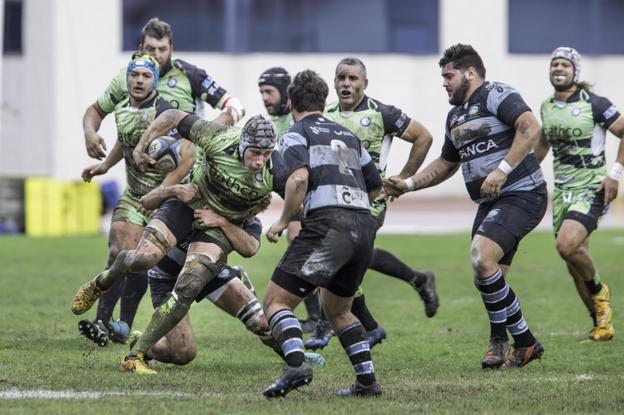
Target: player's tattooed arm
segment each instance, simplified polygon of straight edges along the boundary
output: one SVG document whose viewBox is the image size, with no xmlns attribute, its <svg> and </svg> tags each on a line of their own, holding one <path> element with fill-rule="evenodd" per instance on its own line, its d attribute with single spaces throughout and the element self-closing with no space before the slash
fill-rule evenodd
<svg viewBox="0 0 624 415">
<path fill-rule="evenodd" d="M 417 121 L 412 119 L 408 127 L 400 138 L 412 143 L 412 146 L 406 163 L 398 176 L 404 179 L 415 174 L 422 164 L 431 146 L 433 140 L 431 134 L 422 124 Z"/>
<path fill-rule="evenodd" d="M 191 141 L 201 146 L 201 142 L 206 139 L 209 140 L 219 133 L 227 129 L 229 127 L 216 121 L 208 121 L 200 119 L 193 123 L 190 129 L 189 137 L 185 137 Z"/>
<path fill-rule="evenodd" d="M 133 151 L 133 157 L 138 167 L 141 171 L 146 171 L 155 165 L 155 161 L 146 154 L 145 150 L 154 139 L 160 136 L 168 134 L 172 129 L 176 128 L 181 120 L 189 114 L 176 109 L 169 109 L 160 114 L 150 125 L 145 131 Z"/>
<path fill-rule="evenodd" d="M 433 161 L 418 173 L 404 180 L 399 176 L 393 176 L 384 179 L 384 192 L 386 196 L 397 197 L 404 193 L 411 191 L 418 190 L 434 186 L 446 180 L 455 174 L 460 165 L 460 162 L 451 162 L 440 157 Z"/>
</svg>

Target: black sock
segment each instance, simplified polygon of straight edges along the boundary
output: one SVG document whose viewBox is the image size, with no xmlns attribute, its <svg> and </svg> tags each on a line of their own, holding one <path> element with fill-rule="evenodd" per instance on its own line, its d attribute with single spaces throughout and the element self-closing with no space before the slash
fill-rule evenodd
<svg viewBox="0 0 624 415">
<path fill-rule="evenodd" d="M 365 338 L 364 329 L 360 323 L 355 323 L 344 328 L 338 333 L 338 337 L 351 362 L 355 372 L 357 380 L 361 385 L 369 386 L 375 383 L 374 368 L 368 342 Z"/>
<path fill-rule="evenodd" d="M 507 340 L 506 321 L 506 306 L 504 301 L 506 293 L 504 291 L 506 284 L 502 273 L 499 269 L 496 273 L 484 280 L 479 279 L 475 279 L 475 285 L 480 292 L 489 318 L 490 326 L 490 338 L 495 339 L 502 339 Z"/>
<path fill-rule="evenodd" d="M 354 298 L 352 304 L 351 311 L 361 323 L 365 331 L 369 332 L 377 328 L 378 324 L 370 312 L 365 302 L 365 297 L 363 294 L 359 296 Z"/>
<path fill-rule="evenodd" d="M 595 279 L 590 280 L 592 281 L 584 281 L 584 282 L 588 289 L 591 295 L 593 296 L 597 294 L 601 291 L 602 287 L 602 285 L 600 282 L 596 283 Z"/>
<path fill-rule="evenodd" d="M 536 341 L 529 328 L 522 314 L 520 304 L 514 292 L 505 280 L 501 270 L 499 268 L 496 273 L 485 279 L 477 279 L 476 284 L 481 293 L 481 295 L 489 315 L 491 326 L 494 325 L 498 326 L 502 322 L 512 336 L 517 347 L 528 347 L 533 345 Z M 492 333 L 492 336 L 499 337 L 500 328 L 497 327 L 496 334 Z"/>
<path fill-rule="evenodd" d="M 307 318 L 314 321 L 319 320 L 321 313 L 321 309 L 319 300 L 318 295 L 315 290 L 313 292 L 307 295 L 304 299 L 304 303 L 306 308 L 307 314 Z"/>
<path fill-rule="evenodd" d="M 129 328 L 131 328 L 140 302 L 148 287 L 148 279 L 147 274 L 143 273 L 139 274 L 129 274 L 126 278 L 126 282 L 121 299 L 120 306 L 120 320 L 126 322 Z"/>
<path fill-rule="evenodd" d="M 125 285 L 125 280 L 126 279 L 122 278 L 117 281 L 105 292 L 102 295 L 98 301 L 96 316 L 96 320 L 100 320 L 104 323 L 107 324 L 112 317 L 115 306 L 117 302 L 121 296 Z"/>
<path fill-rule="evenodd" d="M 426 276 L 413 270 L 400 260 L 389 252 L 375 247 L 369 268 L 389 276 L 399 279 L 417 286 L 423 283 Z"/>
<path fill-rule="evenodd" d="M 285 360 L 289 366 L 294 367 L 301 366 L 305 358 L 303 345 L 302 332 L 300 324 L 292 310 L 286 309 L 282 309 L 273 314 L 269 320 L 269 325 L 274 339 L 280 344 Z"/>
</svg>

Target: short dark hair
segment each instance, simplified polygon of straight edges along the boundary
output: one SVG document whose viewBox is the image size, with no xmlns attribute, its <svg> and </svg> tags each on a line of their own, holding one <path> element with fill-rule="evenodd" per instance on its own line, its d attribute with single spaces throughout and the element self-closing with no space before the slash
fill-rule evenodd
<svg viewBox="0 0 624 415">
<path fill-rule="evenodd" d="M 345 57 L 337 64 L 336 69 L 336 73 L 338 72 L 338 68 L 342 65 L 357 66 L 359 66 L 361 71 L 364 76 L 364 78 L 367 78 L 367 72 L 366 68 L 364 64 L 360 59 L 353 57 Z"/>
<path fill-rule="evenodd" d="M 170 46 L 173 42 L 173 33 L 170 25 L 156 17 L 154 17 L 147 22 L 143 28 L 141 32 L 141 37 L 140 42 L 141 46 L 144 42 L 146 37 L 149 36 L 159 40 L 168 37 Z"/>
<path fill-rule="evenodd" d="M 300 72 L 295 76 L 293 81 L 288 88 L 288 95 L 291 101 L 292 107 L 298 112 L 302 112 L 323 111 L 329 91 L 328 85 L 317 73 L 312 70 L 305 70 Z"/>
<path fill-rule="evenodd" d="M 482 60 L 480 56 L 472 46 L 459 43 L 446 49 L 443 56 L 439 61 L 440 68 L 450 64 L 456 69 L 462 70 L 466 70 L 471 67 L 473 67 L 481 78 L 485 79 L 486 71 Z"/>
</svg>

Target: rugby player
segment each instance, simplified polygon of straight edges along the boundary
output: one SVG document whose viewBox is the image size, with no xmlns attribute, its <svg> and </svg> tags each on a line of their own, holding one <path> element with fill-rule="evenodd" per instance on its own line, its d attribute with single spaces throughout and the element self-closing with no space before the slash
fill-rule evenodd
<svg viewBox="0 0 624 415">
<path fill-rule="evenodd" d="M 73 307 L 74 313 L 83 313 L 122 275 L 127 272 L 146 271 L 151 268 L 174 246 L 185 237 L 194 219 L 192 208 L 209 208 L 228 219 L 234 226 L 242 227 L 249 215 L 278 184 L 273 179 L 270 160 L 276 140 L 273 124 L 262 116 L 252 117 L 243 128 L 228 128 L 218 123 L 205 121 L 194 115 L 177 110 L 170 110 L 165 112 L 151 124 L 134 150 L 133 156 L 138 165 L 144 168 L 155 162 L 143 151 L 155 137 L 173 128 L 199 146 L 204 153 L 204 160 L 194 172 L 192 185 L 173 185 L 159 196 L 163 199 L 176 198 L 165 201 L 153 216 L 136 250 L 121 252 L 111 267 L 80 288 L 74 299 Z M 156 309 L 148 326 L 124 362 L 125 370 L 132 370 L 137 366 L 144 366 L 143 354 L 185 316 L 192 302 L 207 283 L 215 277 L 225 262 L 226 257 L 233 248 L 223 231 L 219 227 L 195 231 L 191 238 L 186 262 L 173 291 L 165 303 Z"/>
<path fill-rule="evenodd" d="M 172 58 L 173 44 L 173 33 L 169 24 L 154 17 L 148 21 L 142 30 L 139 45 L 139 55 L 147 54 L 155 58 L 160 67 L 160 81 L 157 87 L 159 93 L 173 107 L 189 113 L 199 110 L 204 102 L 223 111 L 216 119 L 219 123 L 233 125 L 244 116 L 244 109 L 238 99 L 223 88 L 209 75 L 202 69 L 182 60 Z M 130 331 L 127 326 L 131 326 L 139 303 L 147 288 L 147 276 L 134 276 L 122 280 L 108 291 L 99 302 L 96 317 L 94 323 L 100 320 L 109 326 L 113 339 Z M 86 109 L 83 119 L 83 128 L 87 153 L 91 158 L 101 159 L 106 156 L 106 146 L 104 138 L 99 135 L 98 131 L 103 120 L 108 114 L 114 111 L 116 105 L 127 97 L 126 70 L 125 66 L 113 79 L 101 97 Z M 121 296 L 121 309 L 119 321 L 112 319 L 113 309 Z M 105 328 L 92 323 L 91 329 L 97 330 L 99 338 L 105 333 Z"/>
<path fill-rule="evenodd" d="M 412 144 L 407 161 L 398 176 L 405 179 L 414 174 L 422 164 L 432 142 L 431 134 L 423 125 L 394 106 L 384 104 L 377 100 L 369 97 L 365 93 L 368 83 L 366 67 L 359 58 L 348 57 L 341 60 L 335 69 L 334 87 L 339 100 L 326 106 L 324 113 L 326 117 L 355 133 L 373 159 L 380 174 L 385 177 L 388 156 L 393 138 L 398 137 Z M 406 282 L 417 291 L 424 303 L 426 317 L 433 317 L 437 312 L 439 301 L 436 290 L 434 273 L 429 271 L 416 271 L 386 250 L 375 248 L 369 268 L 380 273 Z M 371 348 L 387 336 L 384 327 L 378 324 L 366 305 L 364 293 L 360 288 L 354 299 L 352 312 L 359 318 L 367 333 Z M 314 336 L 306 342 L 306 348 L 315 349 L 324 347 L 329 340 L 331 333 L 328 323 L 320 322 Z M 371 211 L 378 224 L 378 230 L 383 225 L 387 205 L 384 197 L 380 197 L 371 203 Z"/>
<path fill-rule="evenodd" d="M 490 325 L 490 338 L 487 351 L 481 363 L 483 368 L 522 367 L 533 360 L 541 358 L 544 352 L 543 346 L 533 335 L 522 313 L 518 299 L 505 278 L 521 239 L 539 224 L 545 213 L 547 202 L 546 185 L 538 162 L 532 149 L 539 139 L 540 125 L 518 92 L 506 84 L 485 80 L 486 71 L 480 56 L 470 45 L 457 44 L 446 49 L 439 62 L 444 87 L 453 106 L 447 116 L 445 141 L 440 156 L 417 174 L 407 178 L 393 177 L 385 179 L 384 188 L 388 196 L 398 196 L 406 192 L 434 186 L 451 177 L 461 165 L 467 190 L 471 198 L 478 206 L 472 232 L 471 257 L 476 286 L 480 293 L 489 317 Z M 508 330 L 515 342 L 513 352 L 509 351 Z"/>
<path fill-rule="evenodd" d="M 324 312 L 336 333 L 352 364 L 356 375 L 356 383 L 339 393 L 344 396 L 381 394 L 381 389 L 376 380 L 370 351 L 363 327 L 350 310 L 353 297 L 362 280 L 371 256 L 375 235 L 375 221 L 369 211 L 369 200 L 381 187 L 381 179 L 370 156 L 353 133 L 324 117 L 322 113 L 328 93 L 328 85 L 314 71 L 306 70 L 297 74 L 288 89 L 295 125 L 281 137 L 279 150 L 284 164 L 282 173 L 286 176 L 284 207 L 278 221 L 271 225 L 266 237 L 273 243 L 287 226 L 291 218 L 304 203 L 304 217 L 301 231 L 289 246 L 275 270 L 267 288 L 263 305 L 274 338 L 281 346 L 287 365 L 281 377 L 263 391 L 264 396 L 270 398 L 284 396 L 291 391 L 312 381 L 312 369 L 305 361 L 301 327 L 292 310 L 310 293 L 318 287 Z"/>
<path fill-rule="evenodd" d="M 580 80 L 581 56 L 575 49 L 568 47 L 559 47 L 552 52 L 549 75 L 554 91 L 541 105 L 542 135 L 536 150 L 538 161 L 542 161 L 552 145 L 554 160 L 555 186 L 553 196 L 553 228 L 556 239 L 556 247 L 574 281 L 578 293 L 592 318 L 593 324 L 588 340 L 603 341 L 612 339 L 615 333 L 612 321 L 609 286 L 603 282 L 589 253 L 589 237 L 598 226 L 599 220 L 607 212 L 608 206 L 617 196 L 619 180 L 624 170 L 624 142 L 620 141 L 616 162 L 607 174 L 604 148 L 607 129 L 621 139 L 624 135 L 624 119 L 608 98 L 594 94 L 589 83 Z"/>
<path fill-rule="evenodd" d="M 161 112 L 172 108 L 159 94 L 157 90 L 159 75 L 158 63 L 149 55 L 134 57 L 127 66 L 127 87 L 130 93 L 116 105 L 114 111 L 117 130 L 117 140 L 112 150 L 103 162 L 85 168 L 82 173 L 83 180 L 88 182 L 95 176 L 104 174 L 120 160 L 125 159 L 126 169 L 127 185 L 113 213 L 109 237 L 109 248 L 108 267 L 112 264 L 119 252 L 135 248 L 143 232 L 144 226 L 148 224 L 152 211 L 141 206 L 140 198 L 152 191 L 158 192 L 159 187 L 179 183 L 189 172 L 195 160 L 193 146 L 188 140 L 182 140 L 181 149 L 184 154 L 183 162 L 170 174 L 146 173 L 139 171 L 132 157 L 132 152 L 147 127 Z M 86 337 L 101 346 L 105 346 L 110 338 L 120 343 L 128 340 L 129 332 L 139 301 L 126 301 L 121 304 L 122 321 L 111 320 L 110 315 L 99 313 L 95 320 L 80 320 L 78 329 Z M 129 275 L 129 278 L 142 278 L 142 276 Z M 142 295 L 142 292 L 134 292 L 133 295 Z"/>
<path fill-rule="evenodd" d="M 271 67 L 262 72 L 258 80 L 259 91 L 261 95 L 264 105 L 276 128 L 276 134 L 279 144 L 279 139 L 294 123 L 288 100 L 287 89 L 291 81 L 291 76 L 283 67 Z M 314 331 L 318 322 L 321 317 L 321 313 L 318 295 L 314 292 L 307 296 L 304 300 L 307 313 L 307 318 L 301 322 L 303 333 L 309 333 Z M 289 245 L 298 234 L 301 228 L 301 224 L 302 216 L 298 214 L 293 217 L 289 223 L 287 231 L 287 240 Z"/>
</svg>

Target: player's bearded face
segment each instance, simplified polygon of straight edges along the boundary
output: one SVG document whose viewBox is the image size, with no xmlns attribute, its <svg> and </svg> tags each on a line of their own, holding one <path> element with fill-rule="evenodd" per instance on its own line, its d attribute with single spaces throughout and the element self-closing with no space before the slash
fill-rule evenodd
<svg viewBox="0 0 624 415">
<path fill-rule="evenodd" d="M 265 107 L 269 115 L 277 115 L 280 111 L 281 101 L 281 97 L 280 93 L 277 88 L 271 85 L 264 85 L 260 87 L 260 93 Z"/>
<path fill-rule="evenodd" d="M 340 103 L 341 111 L 352 111 L 362 101 L 368 81 L 365 76 L 361 68 L 357 65 L 350 65 L 342 64 L 337 68 L 334 83 L 335 89 Z"/>
<path fill-rule="evenodd" d="M 550 69 L 550 81 L 554 88 L 558 91 L 565 91 L 569 89 L 573 84 L 574 68 L 572 64 L 568 60 L 564 59 L 555 59 L 551 62 Z"/>
<path fill-rule="evenodd" d="M 161 76 L 171 66 L 171 61 L 172 48 L 170 44 L 170 40 L 168 37 L 164 37 L 160 40 L 150 36 L 146 36 L 140 48 L 142 53 L 148 54 L 155 58 L 159 64 Z"/>
<path fill-rule="evenodd" d="M 464 103 L 467 97 L 467 93 L 470 88 L 470 84 L 462 71 L 459 70 L 452 67 L 452 64 L 448 64 L 442 69 L 443 85 L 448 95 L 450 105 L 460 105 Z"/>
<path fill-rule="evenodd" d="M 152 91 L 152 87 L 154 80 L 151 71 L 145 68 L 139 68 L 137 67 L 128 73 L 128 84 L 129 92 L 132 98 L 137 101 L 144 101 Z"/>
</svg>

